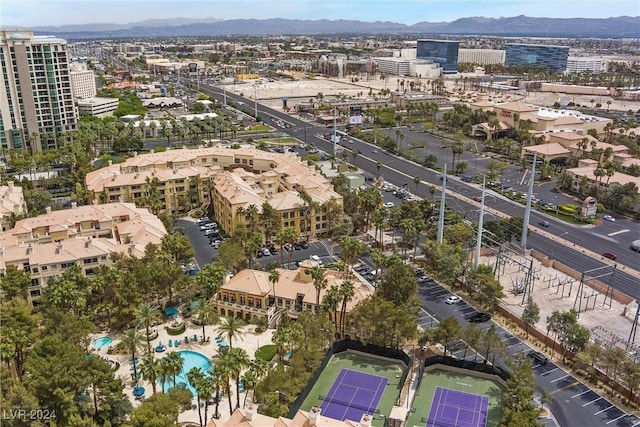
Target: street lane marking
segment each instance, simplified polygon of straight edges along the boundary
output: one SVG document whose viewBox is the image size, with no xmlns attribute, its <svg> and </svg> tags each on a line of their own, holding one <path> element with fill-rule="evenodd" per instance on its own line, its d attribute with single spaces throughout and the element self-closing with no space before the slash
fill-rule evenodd
<svg viewBox="0 0 640 427">
<path fill-rule="evenodd" d="M 575 381 L 565 386 L 555 390 L 550 393 L 551 394 L 555 394 L 555 393 L 569 389 L 577 385 L 582 384 L 578 381 Z"/>
<path fill-rule="evenodd" d="M 600 397 L 582 405 L 584 407 L 590 405 L 590 404 L 602 399 L 603 398 L 601 395 Z"/>
<path fill-rule="evenodd" d="M 557 367 L 553 369 L 545 372 L 539 375 L 543 376 L 547 375 L 559 369 L 559 367 Z"/>
<path fill-rule="evenodd" d="M 577 394 L 571 397 L 572 399 L 578 397 L 587 393 L 593 390 L 589 389 L 587 389 L 587 390 Z"/>
<path fill-rule="evenodd" d="M 607 234 L 609 237 L 624 233 L 631 231 L 628 229 L 624 229 L 622 230 L 621 230 Z"/>
<path fill-rule="evenodd" d="M 569 374 L 566 375 L 561 377 L 553 380 L 549 382 L 552 383 L 553 383 L 561 380 L 570 376 Z"/>
<path fill-rule="evenodd" d="M 606 424 L 610 424 L 628 415 L 624 413 L 622 414 L 624 415 L 619 416 L 619 417 L 612 420 L 606 423 Z"/>
<path fill-rule="evenodd" d="M 603 412 L 607 411 L 613 407 L 615 406 L 613 405 L 611 405 L 605 409 L 603 409 L 593 414 L 596 415 L 597 415 Z"/>
</svg>

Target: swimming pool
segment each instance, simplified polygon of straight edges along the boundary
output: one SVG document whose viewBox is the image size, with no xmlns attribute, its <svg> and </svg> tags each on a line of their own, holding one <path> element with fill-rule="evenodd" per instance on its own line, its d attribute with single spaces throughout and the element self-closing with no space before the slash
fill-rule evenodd
<svg viewBox="0 0 640 427">
<path fill-rule="evenodd" d="M 184 361 L 183 368 L 179 375 L 176 376 L 176 384 L 185 383 L 194 396 L 195 396 L 195 391 L 193 386 L 188 381 L 185 374 L 190 371 L 192 368 L 197 367 L 201 369 L 204 373 L 208 372 L 211 367 L 211 363 L 208 357 L 200 353 L 188 350 L 182 350 L 177 352 L 182 355 Z M 173 387 L 173 377 L 168 377 L 165 384 L 164 391 L 166 392 Z"/>
<path fill-rule="evenodd" d="M 95 349 L 99 350 L 110 345 L 113 341 L 112 338 L 111 338 L 107 336 L 103 336 L 105 337 L 100 337 L 93 341 L 91 346 Z"/>
</svg>

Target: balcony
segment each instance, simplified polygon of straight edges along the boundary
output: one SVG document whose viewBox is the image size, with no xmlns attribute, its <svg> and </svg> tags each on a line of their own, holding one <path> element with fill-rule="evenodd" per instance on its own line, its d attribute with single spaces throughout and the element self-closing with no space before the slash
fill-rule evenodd
<svg viewBox="0 0 640 427">
<path fill-rule="evenodd" d="M 243 312 L 261 316 L 267 316 L 268 310 L 264 308 L 258 308 L 251 306 L 247 304 L 241 304 L 233 302 L 222 300 L 224 299 L 217 299 L 217 305 L 221 308 L 237 310 L 242 310 Z"/>
</svg>

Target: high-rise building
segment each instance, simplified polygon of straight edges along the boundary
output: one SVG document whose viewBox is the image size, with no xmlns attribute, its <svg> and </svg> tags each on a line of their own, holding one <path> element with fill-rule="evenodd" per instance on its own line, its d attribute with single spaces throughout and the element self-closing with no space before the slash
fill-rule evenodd
<svg viewBox="0 0 640 427">
<path fill-rule="evenodd" d="M 433 61 L 441 66 L 444 74 L 456 74 L 458 71 L 458 61 L 459 41 L 435 40 L 422 39 L 417 41 L 417 59 L 424 59 Z"/>
<path fill-rule="evenodd" d="M 569 53 L 569 46 L 525 44 L 506 44 L 505 66 L 533 66 L 546 69 L 550 71 L 563 72 L 566 70 Z"/>
<path fill-rule="evenodd" d="M 66 131 L 75 129 L 77 124 L 77 114 L 72 90 L 66 41 L 52 36 L 34 36 L 32 31 L 18 31 L 0 30 L 0 65 L 2 69 L 2 84 L 0 84 L 0 145 L 2 150 L 13 149 L 34 152 L 49 148 L 55 148 L 60 135 Z"/>
<path fill-rule="evenodd" d="M 97 93 L 95 78 L 95 74 L 92 70 L 88 69 L 86 63 L 75 63 L 71 64 L 70 72 L 71 80 L 74 96 L 77 99 L 83 99 L 95 97 Z"/>
<path fill-rule="evenodd" d="M 600 58 L 586 57 L 568 57 L 567 64 L 566 73 L 579 73 L 583 72 L 590 71 L 594 73 L 606 72 L 608 68 L 608 61 Z"/>
</svg>

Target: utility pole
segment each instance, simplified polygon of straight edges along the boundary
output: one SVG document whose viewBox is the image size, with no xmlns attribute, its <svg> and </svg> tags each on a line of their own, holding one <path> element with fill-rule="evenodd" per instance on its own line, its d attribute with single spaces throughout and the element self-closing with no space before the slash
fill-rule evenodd
<svg viewBox="0 0 640 427">
<path fill-rule="evenodd" d="M 477 269 L 480 262 L 480 253 L 482 244 L 483 224 L 484 211 L 485 195 L 485 185 L 486 177 L 487 176 L 483 175 L 483 180 L 481 200 L 480 213 L 478 224 L 477 238 L 475 254 L 474 264 Z"/>
<path fill-rule="evenodd" d="M 257 103 L 257 85 L 254 84 L 254 116 L 257 123 L 258 116 Z"/>
<path fill-rule="evenodd" d="M 533 163 L 532 162 L 531 172 L 528 190 L 525 210 L 521 238 L 521 246 L 523 250 L 527 250 L 527 242 L 528 228 L 530 219 L 531 207 L 531 201 L 533 193 L 534 185 L 535 173 L 535 169 L 537 158 L 537 154 L 538 153 L 534 152 Z"/>
<path fill-rule="evenodd" d="M 223 82 L 223 106 L 227 107 L 226 87 L 226 86 Z"/>
<path fill-rule="evenodd" d="M 337 132 L 336 128 L 337 124 L 336 111 L 336 107 L 334 104 L 333 113 L 333 154 L 336 155 L 336 142 Z"/>
<path fill-rule="evenodd" d="M 439 213 L 438 227 L 437 234 L 437 242 L 442 244 L 443 240 L 444 217 L 445 209 L 446 188 L 447 174 L 447 167 L 445 162 L 444 166 L 444 170 L 442 178 L 442 184 L 440 204 Z"/>
</svg>

